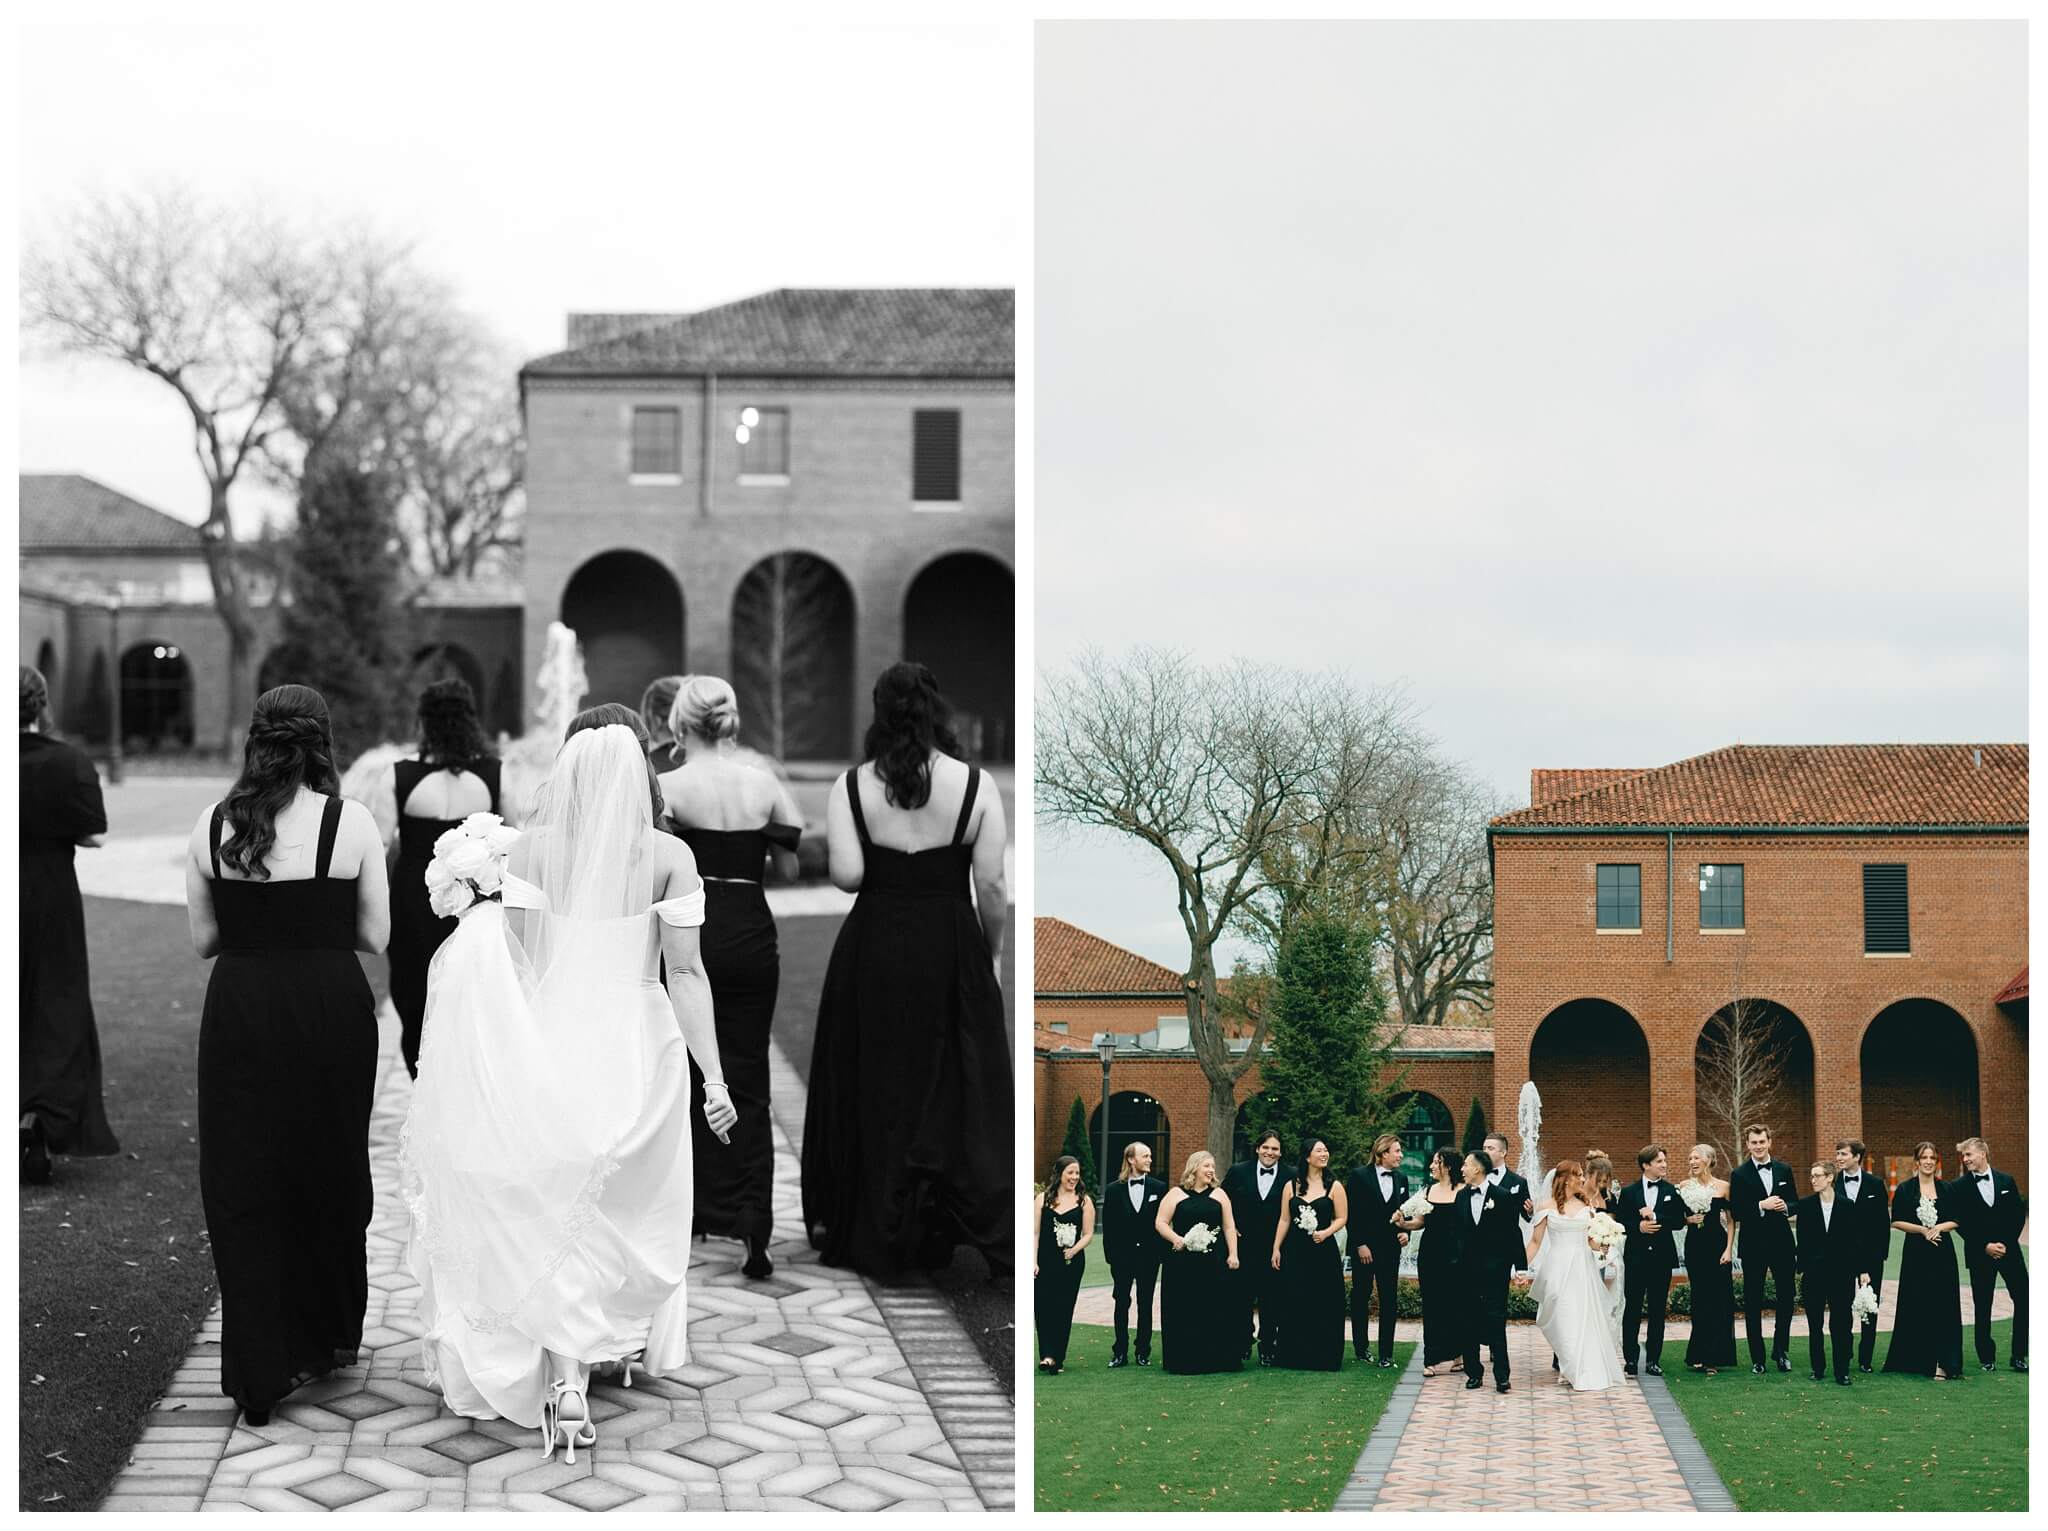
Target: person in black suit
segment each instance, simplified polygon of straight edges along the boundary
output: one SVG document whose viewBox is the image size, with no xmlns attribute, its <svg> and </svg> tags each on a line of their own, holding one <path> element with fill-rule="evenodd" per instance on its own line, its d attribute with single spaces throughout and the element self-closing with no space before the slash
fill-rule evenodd
<svg viewBox="0 0 2048 1531">
<path fill-rule="evenodd" d="M 1493 1187 L 1487 1176 L 1492 1167 L 1486 1154 L 1468 1153 L 1463 1168 L 1465 1182 L 1451 1215 L 1463 1233 L 1456 1258 L 1463 1296 L 1470 1322 L 1466 1332 L 1465 1367 L 1467 1389 L 1479 1389 L 1483 1383 L 1481 1346 L 1491 1351 L 1497 1391 L 1510 1392 L 1510 1367 L 1506 1335 L 1506 1310 L 1509 1285 L 1515 1270 L 1526 1268 L 1527 1256 L 1520 1229 L 1520 1208 L 1509 1192 Z"/>
<path fill-rule="evenodd" d="M 1661 1145 L 1649 1145 L 1638 1151 L 1639 1180 L 1620 1193 L 1613 1215 L 1624 1231 L 1624 1300 L 1622 1320 L 1622 1343 L 1625 1374 L 1637 1376 L 1639 1355 L 1649 1375 L 1661 1376 L 1661 1354 L 1671 1281 L 1677 1261 L 1675 1230 L 1685 1225 L 1687 1210 L 1682 1197 L 1667 1180 L 1668 1155 Z M 1639 1330 L 1647 1316 L 1647 1344 L 1639 1342 Z"/>
<path fill-rule="evenodd" d="M 1260 1258 L 1244 1260 L 1240 1275 L 1240 1305 L 1244 1311 L 1243 1354 L 1248 1359 L 1256 1345 L 1261 1366 L 1272 1366 L 1281 1306 L 1276 1275 L 1264 1253 L 1272 1248 L 1283 1198 L 1282 1189 L 1294 1171 L 1281 1163 L 1280 1135 L 1269 1128 L 1256 1139 L 1253 1160 L 1232 1165 L 1221 1186 L 1233 1207 L 1242 1248 L 1260 1252 Z M 1256 1340 L 1253 1332 L 1252 1309 L 1257 1308 Z"/>
<path fill-rule="evenodd" d="M 1847 1138 L 1836 1143 L 1833 1194 L 1850 1205 L 1863 1242 L 1859 1270 L 1867 1274 L 1874 1293 L 1881 1299 L 1883 1269 L 1890 1250 L 1890 1193 L 1877 1176 L 1867 1171 L 1865 1144 Z M 1874 1314 L 1861 1322 L 1857 1358 L 1860 1371 L 1872 1373 L 1877 1334 L 1877 1319 Z"/>
<path fill-rule="evenodd" d="M 1788 1372 L 1792 1312 L 1796 1289 L 1796 1250 L 1790 1210 L 1794 1198 L 1792 1173 L 1789 1166 L 1771 1156 L 1772 1135 L 1769 1127 L 1757 1123 L 1744 1129 L 1747 1156 L 1730 1177 L 1730 1210 L 1737 1226 L 1737 1256 L 1743 1268 L 1746 1335 L 1754 1375 L 1766 1372 L 1761 1320 L 1766 1276 L 1773 1281 L 1776 1305 L 1772 1356 L 1778 1370 Z"/>
<path fill-rule="evenodd" d="M 2026 1264 L 2019 1241 L 2027 1220 L 2027 1205 L 2011 1175 L 1990 1168 L 1988 1144 L 1980 1137 L 1970 1137 L 1957 1145 L 1965 1170 L 1956 1186 L 1958 1219 L 1973 1296 L 1975 1346 L 1980 1364 L 1987 1372 L 1996 1366 L 1990 1312 L 1997 1281 L 2003 1278 L 2014 1308 L 2009 1357 L 2011 1370 L 2028 1371 L 2028 1293 Z"/>
<path fill-rule="evenodd" d="M 1346 1186 L 1351 1267 L 1350 1316 L 1353 1350 L 1359 1361 L 1374 1359 L 1368 1340 L 1369 1305 L 1376 1290 L 1379 1303 L 1377 1366 L 1392 1367 L 1401 1251 L 1410 1236 L 1396 1227 L 1391 1219 L 1410 1193 L 1409 1180 L 1399 1167 L 1403 1150 L 1399 1135 L 1387 1132 L 1374 1141 L 1370 1164 L 1353 1169 Z"/>
<path fill-rule="evenodd" d="M 1535 1213 L 1527 1180 L 1506 1165 L 1508 1141 L 1504 1135 L 1495 1132 L 1485 1135 L 1484 1146 L 1489 1163 L 1487 1178 L 1490 1186 L 1516 1203 L 1520 1221 L 1530 1221 Z"/>
<path fill-rule="evenodd" d="M 1858 1288 L 1870 1284 L 1868 1216 L 1837 1193 L 1837 1179 L 1827 1164 L 1815 1162 L 1810 1171 L 1811 1194 L 1796 1204 L 1797 1251 L 1809 1328 L 1809 1349 L 1813 1380 L 1827 1381 L 1828 1348 L 1823 1335 L 1824 1326 L 1832 1332 L 1834 1381 L 1843 1386 L 1851 1385 L 1849 1370 L 1854 1319 L 1850 1309 Z"/>
<path fill-rule="evenodd" d="M 1110 1368 L 1127 1365 L 1130 1306 L 1135 1294 L 1137 1313 L 1136 1363 L 1140 1366 L 1150 1366 L 1155 1286 L 1166 1250 L 1154 1225 L 1167 1186 L 1163 1179 L 1150 1173 L 1153 1152 L 1147 1143 L 1135 1140 L 1125 1147 L 1120 1176 L 1103 1197 L 1105 1254 L 1112 1273 L 1114 1335 Z"/>
</svg>

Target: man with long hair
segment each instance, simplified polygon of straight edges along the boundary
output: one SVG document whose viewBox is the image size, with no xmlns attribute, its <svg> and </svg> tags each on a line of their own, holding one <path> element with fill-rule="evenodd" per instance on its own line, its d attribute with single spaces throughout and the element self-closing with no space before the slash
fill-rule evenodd
<svg viewBox="0 0 2048 1531">
<path fill-rule="evenodd" d="M 1151 1365 L 1154 1292 L 1165 1248 L 1154 1227 L 1159 1205 L 1167 1189 L 1163 1179 L 1151 1173 L 1152 1149 L 1148 1143 L 1136 1139 L 1124 1147 L 1120 1175 L 1103 1196 L 1104 1244 L 1112 1275 L 1114 1326 L 1111 1368 L 1125 1367 L 1129 1358 L 1128 1338 L 1130 1306 L 1135 1295 L 1137 1314 L 1136 1364 Z"/>
</svg>

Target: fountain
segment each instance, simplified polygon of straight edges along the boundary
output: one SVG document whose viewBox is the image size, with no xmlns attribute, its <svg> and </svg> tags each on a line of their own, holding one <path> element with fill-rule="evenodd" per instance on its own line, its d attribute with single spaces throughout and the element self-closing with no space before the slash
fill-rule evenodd
<svg viewBox="0 0 2048 1531">
<path fill-rule="evenodd" d="M 1551 1199 L 1549 1181 L 1543 1177 L 1540 1143 L 1542 1108 L 1540 1093 L 1532 1080 L 1525 1080 L 1518 1097 L 1517 1110 L 1517 1133 L 1523 1146 L 1515 1170 L 1530 1187 L 1532 1203 L 1538 1208 Z M 1530 1224 L 1524 1222 L 1525 1231 Z"/>
</svg>

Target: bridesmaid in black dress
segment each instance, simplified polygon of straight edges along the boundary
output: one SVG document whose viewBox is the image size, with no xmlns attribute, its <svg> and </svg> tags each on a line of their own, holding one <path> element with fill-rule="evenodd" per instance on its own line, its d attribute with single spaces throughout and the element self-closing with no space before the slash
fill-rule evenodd
<svg viewBox="0 0 2048 1531">
<path fill-rule="evenodd" d="M 802 817 L 787 789 L 774 775 L 738 754 L 738 706 L 730 684 L 714 676 L 678 677 L 664 736 L 672 739 L 683 764 L 659 778 L 668 824 L 692 849 L 707 892 L 701 951 L 712 993 L 721 1062 L 739 1120 L 722 1144 L 700 1113 L 693 1115 L 694 1227 L 700 1233 L 741 1239 L 749 1252 L 742 1272 L 753 1279 L 770 1276 L 774 1150 L 769 1094 L 769 1044 L 779 984 L 778 933 L 761 884 L 772 851 L 789 875 L 802 828 Z M 692 1062 L 694 1088 L 703 1083 Z"/>
<path fill-rule="evenodd" d="M 1695 1145 L 1689 1156 L 1691 1181 L 1708 1189 L 1711 1199 L 1706 1213 L 1688 1215 L 1683 1256 L 1689 1285 L 1691 1331 L 1685 1358 L 1687 1366 L 1710 1376 L 1738 1361 L 1735 1347 L 1731 1220 L 1728 1183 L 1718 1178 L 1718 1153 L 1710 1144 Z"/>
<path fill-rule="evenodd" d="M 98 846 L 107 824 L 99 780 L 91 760 L 76 748 L 51 737 L 46 680 L 34 667 L 20 666 L 20 944 L 19 1079 L 21 1179 L 39 1185 L 51 1177 L 50 1155 L 107 1156 L 120 1152 L 102 1103 L 100 1049 L 90 995 L 86 927 L 73 859 L 77 846 Z"/>
<path fill-rule="evenodd" d="M 1163 1370 L 1181 1375 L 1240 1370 L 1242 1365 L 1246 1319 L 1234 1274 L 1240 1267 L 1237 1227 L 1228 1196 L 1218 1188 L 1215 1159 L 1206 1151 L 1197 1151 L 1187 1160 L 1181 1182 L 1162 1199 L 1154 1227 L 1169 1246 L 1162 1265 L 1160 1341 Z M 1186 1236 L 1198 1225 L 1209 1228 L 1213 1241 L 1201 1252 L 1187 1246 Z"/>
<path fill-rule="evenodd" d="M 1047 1188 L 1036 1200 L 1034 1220 L 1037 1232 L 1034 1272 L 1034 1308 L 1042 1374 L 1062 1373 L 1071 1332 L 1075 1304 L 1085 1269 L 1085 1249 L 1092 1239 L 1096 1215 L 1093 1202 L 1080 1188 L 1080 1164 L 1072 1155 L 1056 1160 Z"/>
<path fill-rule="evenodd" d="M 192 941 L 201 958 L 217 956 L 204 1001 L 198 1057 L 198 1111 L 202 1197 L 223 1304 L 222 1388 L 256 1425 L 294 1388 L 358 1358 L 367 1294 L 366 1231 L 373 1208 L 367 1133 L 375 1085 L 378 1042 L 373 996 L 356 953 L 382 951 L 390 929 L 389 898 L 380 838 L 367 808 L 340 800 L 326 703 L 310 688 L 288 684 L 259 696 L 247 737 L 243 770 L 225 798 L 200 816 L 188 848 L 186 879 Z"/>
<path fill-rule="evenodd" d="M 1905 1372 L 1952 1381 L 1965 1377 L 1955 1234 L 1959 1221 L 1955 1187 L 1938 1179 L 1939 1155 L 1933 1142 L 1916 1144 L 1916 1176 L 1902 1182 L 1893 1197 L 1891 1226 L 1903 1235 L 1894 1322 L 1883 1371 Z M 1935 1209 L 1931 1228 L 1921 1219 L 1920 1206 L 1931 1202 Z"/>
<path fill-rule="evenodd" d="M 803 1139 L 802 1193 L 805 1224 L 824 1262 L 886 1278 L 914 1265 L 945 1266 L 957 1242 L 977 1245 L 997 1275 L 1013 1269 L 1011 1130 L 1012 1068 L 996 966 L 1007 917 L 1004 813 L 987 773 L 963 764 L 936 681 L 923 665 L 901 662 L 877 680 L 864 763 L 835 782 L 828 804 L 828 862 L 834 884 L 859 893 L 837 936 L 820 1000 Z"/>
<path fill-rule="evenodd" d="M 1309 1138 L 1293 1179 L 1283 1186 L 1279 1219 L 1270 1258 L 1278 1277 L 1285 1318 L 1276 1335 L 1275 1365 L 1292 1369 L 1340 1370 L 1345 1347 L 1348 1306 L 1340 1247 L 1335 1236 L 1347 1223 L 1346 1190 L 1329 1176 L 1330 1149 L 1322 1138 Z M 1313 1231 L 1305 1224 L 1304 1213 L 1313 1218 Z"/>
<path fill-rule="evenodd" d="M 417 1078 L 430 962 L 441 944 L 456 929 L 457 919 L 436 916 L 423 879 L 437 839 L 472 813 L 499 810 L 500 762 L 489 755 L 470 688 L 460 679 L 445 679 L 426 687 L 418 700 L 419 758 L 393 763 L 399 852 L 391 872 L 391 929 L 389 956 L 391 998 L 400 1020 L 401 1050 L 408 1072 Z"/>
<path fill-rule="evenodd" d="M 1423 1312 L 1424 1375 L 1462 1370 L 1465 1347 L 1464 1308 L 1459 1298 L 1456 1270 L 1460 1221 L 1451 1215 L 1456 1203 L 1461 1158 L 1453 1148 L 1439 1148 L 1432 1156 L 1427 1169 L 1431 1183 L 1425 1193 L 1429 1206 L 1420 1218 L 1395 1220 L 1403 1231 L 1422 1234 L 1416 1258 L 1419 1291 Z"/>
</svg>

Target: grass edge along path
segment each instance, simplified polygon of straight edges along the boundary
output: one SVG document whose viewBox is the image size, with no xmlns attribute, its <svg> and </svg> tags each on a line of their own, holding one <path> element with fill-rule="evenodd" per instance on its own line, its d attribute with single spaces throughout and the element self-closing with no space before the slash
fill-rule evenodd
<svg viewBox="0 0 2048 1531">
<path fill-rule="evenodd" d="M 1706 1379 L 1681 1367 L 1666 1370 L 1667 1388 L 1741 1511 L 2025 1511 L 2028 1505 L 2028 1375 L 2007 1370 L 2011 1321 L 1993 1324 L 1999 1366 L 1989 1374 L 1978 1369 L 1968 1326 L 1965 1331 L 1966 1380 L 1950 1383 L 1914 1376 L 1854 1373 L 1850 1389 L 1811 1381 L 1804 1339 L 1794 1341 L 1794 1372 L 1753 1376 L 1745 1364 Z M 1881 1368 L 1889 1335 L 1881 1335 L 1875 1362 Z M 1756 1449 L 1759 1438 L 1777 1443 L 1774 1452 Z"/>
<path fill-rule="evenodd" d="M 1160 1367 L 1107 1369 L 1112 1332 L 1106 1325 L 1075 1325 L 1065 1374 L 1033 1378 L 1035 1510 L 1041 1511 L 1328 1510 L 1344 1487 L 1407 1364 L 1413 1343 L 1397 1343 L 1394 1369 L 1363 1366 L 1348 1358 L 1337 1373 L 1252 1367 L 1237 1373 L 1186 1377 L 1169 1375 Z"/>
</svg>

